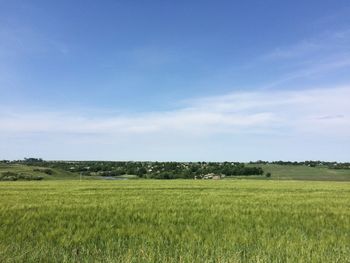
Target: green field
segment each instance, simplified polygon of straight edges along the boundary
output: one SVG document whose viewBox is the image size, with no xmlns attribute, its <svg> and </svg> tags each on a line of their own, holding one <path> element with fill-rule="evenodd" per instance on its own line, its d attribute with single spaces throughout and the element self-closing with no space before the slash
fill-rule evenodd
<svg viewBox="0 0 350 263">
<path fill-rule="evenodd" d="M 254 166 L 258 166 L 262 167 L 265 172 L 271 172 L 273 179 L 282 180 L 315 180 L 338 181 L 350 181 L 350 169 L 330 169 L 326 167 L 310 167 L 302 165 L 285 165 L 268 164 L 264 165 L 252 165 Z"/>
<path fill-rule="evenodd" d="M 67 180 L 33 182 L 0 182 L 0 262 L 350 262 L 350 182 L 325 182 L 258 180 L 223 180 L 219 181 L 189 180 L 137 180 L 115 181 L 93 180 L 86 181 Z"/>
</svg>

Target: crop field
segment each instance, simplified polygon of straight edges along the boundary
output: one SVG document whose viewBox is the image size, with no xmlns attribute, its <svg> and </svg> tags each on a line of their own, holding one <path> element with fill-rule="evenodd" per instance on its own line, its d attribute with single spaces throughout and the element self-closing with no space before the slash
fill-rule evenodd
<svg viewBox="0 0 350 263">
<path fill-rule="evenodd" d="M 350 181 L 350 169 L 330 169 L 326 167 L 310 167 L 302 165 L 284 165 L 269 164 L 265 165 L 255 165 L 263 168 L 267 172 L 272 172 L 273 179 L 282 180 L 314 180 L 323 181 L 321 180 L 328 181 Z"/>
<path fill-rule="evenodd" d="M 321 182 L 258 180 L 227 180 L 215 181 L 193 180 L 135 180 L 115 181 L 93 180 L 86 181 L 70 180 L 59 180 L 55 181 L 25 182 L 0 182 L 0 262 L 350 262 L 350 182 Z"/>
</svg>

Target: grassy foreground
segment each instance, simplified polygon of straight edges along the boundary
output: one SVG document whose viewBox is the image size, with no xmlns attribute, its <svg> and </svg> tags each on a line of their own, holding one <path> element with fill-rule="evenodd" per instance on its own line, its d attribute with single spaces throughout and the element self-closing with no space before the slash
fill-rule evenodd
<svg viewBox="0 0 350 263">
<path fill-rule="evenodd" d="M 157 181 L 153 180 L 119 181 L 75 181 L 7 182 L 0 182 L 0 262 L 350 262 L 350 183 L 324 182 L 238 180 L 207 181 L 191 180 Z"/>
</svg>

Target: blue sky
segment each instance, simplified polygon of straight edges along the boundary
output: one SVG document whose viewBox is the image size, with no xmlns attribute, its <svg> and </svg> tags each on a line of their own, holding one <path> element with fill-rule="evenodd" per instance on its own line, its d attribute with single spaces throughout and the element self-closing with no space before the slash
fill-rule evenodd
<svg viewBox="0 0 350 263">
<path fill-rule="evenodd" d="M 298 160 L 313 159 L 349 161 L 350 129 L 350 1 L 344 1 L 106 1 L 36 1 L 0 0 L 0 159 L 17 159 L 30 156 L 47 159 L 148 160 L 222 161 L 227 160 Z"/>
</svg>

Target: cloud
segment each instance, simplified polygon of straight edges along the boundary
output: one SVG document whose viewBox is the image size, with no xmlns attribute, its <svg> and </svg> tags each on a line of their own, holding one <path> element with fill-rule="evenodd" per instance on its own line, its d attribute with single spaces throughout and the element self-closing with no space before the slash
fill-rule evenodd
<svg viewBox="0 0 350 263">
<path fill-rule="evenodd" d="M 328 77 L 340 70 L 345 69 L 350 67 L 350 29 L 347 29 L 339 31 L 331 32 L 326 31 L 316 36 L 302 40 L 291 45 L 281 47 L 277 47 L 273 50 L 259 57 L 256 61 L 260 67 L 275 68 L 275 71 L 279 73 L 277 78 L 271 82 L 265 85 L 265 87 L 276 87 L 289 82 L 300 80 L 312 77 L 321 77 L 328 73 Z"/>
<path fill-rule="evenodd" d="M 203 136 L 217 134 L 269 134 L 280 133 L 288 135 L 293 134 L 311 134 L 337 136 L 348 136 L 350 132 L 350 106 L 348 102 L 350 95 L 350 87 L 314 89 L 293 91 L 261 90 L 250 92 L 235 92 L 220 96 L 215 96 L 190 100 L 186 102 L 186 106 L 169 111 L 149 112 L 130 115 L 118 114 L 113 116 L 97 115 L 90 117 L 80 111 L 54 112 L 45 112 L 41 110 L 36 112 L 24 111 L 11 111 L 3 109 L 0 118 L 0 133 L 9 135 L 18 134 L 43 133 L 66 134 L 93 134 L 99 136 L 116 136 L 120 135 L 135 136 L 142 134 L 157 136 L 161 134 L 177 134 L 183 136 Z"/>
<path fill-rule="evenodd" d="M 292 46 L 291 46 L 283 48 L 280 47 L 276 48 L 271 52 L 267 54 L 263 55 L 262 59 L 263 58 L 267 60 L 288 59 L 299 57 L 306 54 L 313 52 L 319 51 L 323 46 L 318 41 L 317 43 L 309 40 L 304 40 Z"/>
<path fill-rule="evenodd" d="M 350 29 L 344 29 L 346 30 L 328 32 L 326 31 L 319 35 L 311 38 L 305 39 L 288 46 L 282 47 L 277 47 L 273 50 L 262 56 L 261 59 L 266 60 L 288 60 L 297 59 L 319 55 L 323 56 L 327 56 L 329 54 L 348 52 L 349 51 L 350 37 Z"/>
</svg>

